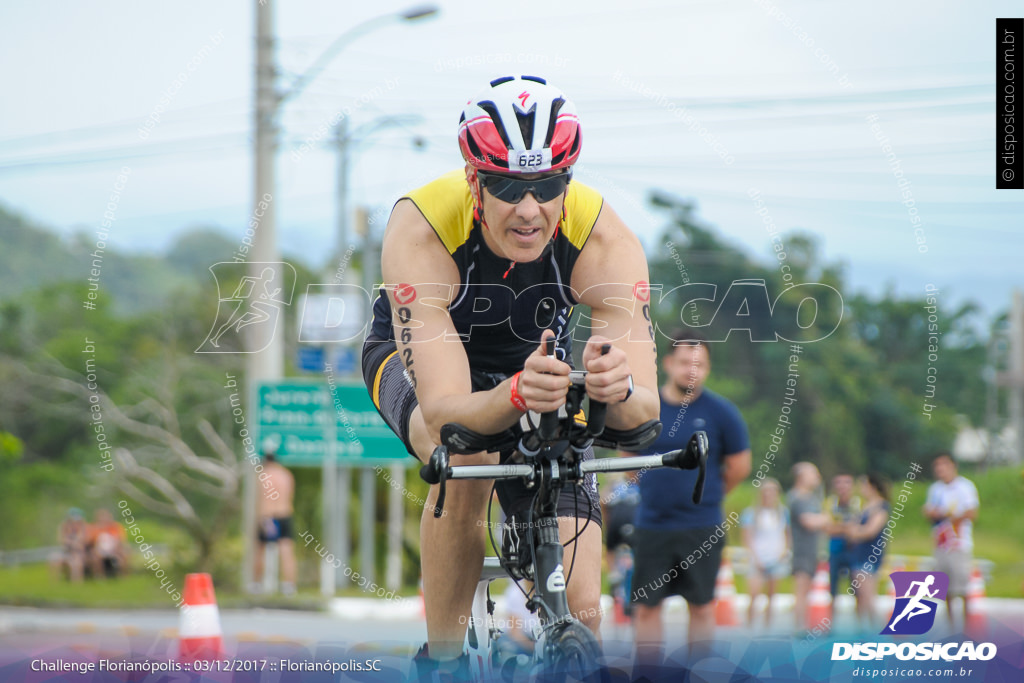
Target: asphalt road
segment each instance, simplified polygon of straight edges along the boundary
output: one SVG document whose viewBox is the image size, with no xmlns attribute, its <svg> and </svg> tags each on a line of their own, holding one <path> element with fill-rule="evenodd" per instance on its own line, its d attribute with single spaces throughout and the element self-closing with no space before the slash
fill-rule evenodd
<svg viewBox="0 0 1024 683">
<path fill-rule="evenodd" d="M 419 600 L 411 599 L 399 603 L 368 599 L 336 600 L 326 613 L 257 609 L 219 611 L 225 658 L 253 658 L 277 662 L 360 661 L 372 654 L 392 675 L 327 677 L 322 680 L 396 680 L 403 677 L 413 651 L 425 640 L 426 632 Z M 143 681 L 197 680 L 185 677 L 85 678 L 79 675 L 35 673 L 28 668 L 31 661 L 99 660 L 127 661 L 144 659 L 169 662 L 177 660 L 180 614 L 169 610 L 89 610 L 41 609 L 0 606 L 0 681 L 77 681 L 138 680 Z M 815 648 L 827 650 L 828 636 L 792 637 L 791 596 L 778 596 L 776 625 L 771 631 L 752 631 L 743 627 L 720 628 L 718 632 L 733 654 L 720 660 L 723 674 L 735 671 L 735 663 L 755 639 L 794 653 L 792 657 L 804 657 Z M 1020 648 L 1024 638 L 1024 600 L 989 600 L 985 601 L 986 633 Z M 606 654 L 623 662 L 629 658 L 631 631 L 606 612 L 602 628 Z M 850 603 L 840 599 L 831 639 L 875 640 L 882 624 L 873 633 L 855 630 Z M 686 614 L 684 606 L 669 602 L 665 611 L 667 652 L 675 652 L 686 639 Z M 204 675 L 203 680 L 250 681 L 321 680 L 315 676 L 277 670 L 248 676 L 238 674 Z M 928 639 L 959 638 L 947 628 L 944 614 L 939 613 Z M 736 615 L 743 619 L 746 596 L 738 597 Z M 879 614 L 886 616 L 892 606 L 880 597 Z"/>
</svg>

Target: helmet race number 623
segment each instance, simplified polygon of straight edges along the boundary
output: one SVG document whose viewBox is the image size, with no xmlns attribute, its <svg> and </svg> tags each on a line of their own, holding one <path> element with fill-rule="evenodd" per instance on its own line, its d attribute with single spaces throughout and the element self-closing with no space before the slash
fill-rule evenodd
<svg viewBox="0 0 1024 683">
<path fill-rule="evenodd" d="M 510 77 L 494 79 L 487 90 L 468 102 L 461 115 L 458 135 L 461 152 L 467 164 L 480 171 L 511 174 L 547 172 L 570 167 L 577 161 L 581 147 L 581 131 L 575 107 L 559 88 L 549 85 L 544 79 L 532 76 Z"/>
</svg>

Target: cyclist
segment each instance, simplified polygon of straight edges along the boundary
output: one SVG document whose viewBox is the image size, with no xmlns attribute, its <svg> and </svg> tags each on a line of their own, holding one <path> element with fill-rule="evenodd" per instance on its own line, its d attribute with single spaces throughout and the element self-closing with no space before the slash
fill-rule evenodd
<svg viewBox="0 0 1024 683">
<path fill-rule="evenodd" d="M 439 440 L 441 425 L 454 421 L 482 434 L 496 434 L 517 426 L 526 411 L 549 412 L 563 405 L 570 382 L 571 342 L 568 324 L 575 304 L 590 306 L 594 331 L 582 353 L 588 396 L 608 404 L 607 426 L 627 430 L 658 417 L 655 351 L 648 307 L 649 291 L 647 262 L 638 239 L 594 190 L 570 180 L 582 143 L 575 107 L 560 90 L 534 76 L 498 78 L 464 107 L 458 134 L 466 169 L 449 173 L 399 199 L 392 211 L 382 246 L 383 293 L 375 300 L 372 329 L 363 347 L 363 377 L 380 414 L 412 454 L 425 463 Z M 485 549 L 484 516 L 492 482 L 450 481 L 444 517 L 433 517 L 438 487 L 432 487 L 421 521 L 421 550 L 428 642 L 415 657 L 421 678 L 433 671 L 463 676 L 469 663 L 461 648 Z M 566 589 L 571 611 L 597 634 L 599 623 L 601 536 L 596 480 L 591 474 L 585 486 L 566 490 L 559 503 L 560 533 L 564 544 L 583 532 L 565 550 L 576 561 Z M 522 519 L 533 493 L 517 480 L 496 484 L 501 506 L 515 519 Z M 456 458 L 458 464 L 494 464 L 500 456 L 484 453 Z M 543 341 L 554 335 L 558 342 L 557 357 L 546 356 Z M 602 356 L 601 345 L 609 343 L 612 349 Z"/>
</svg>

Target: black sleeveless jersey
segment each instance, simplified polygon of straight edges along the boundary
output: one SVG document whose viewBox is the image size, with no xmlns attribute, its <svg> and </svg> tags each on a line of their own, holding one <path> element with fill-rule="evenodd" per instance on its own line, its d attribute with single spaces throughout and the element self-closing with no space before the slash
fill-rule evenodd
<svg viewBox="0 0 1024 683">
<path fill-rule="evenodd" d="M 446 247 L 458 269 L 460 281 L 459 293 L 448 310 L 468 358 L 476 385 L 481 374 L 495 375 L 495 382 L 522 369 L 526 359 L 538 347 L 544 328 L 555 331 L 562 360 L 570 359 L 571 344 L 569 321 L 577 300 L 570 286 L 572 270 L 604 204 L 601 196 L 590 188 L 573 181 L 568 187 L 563 218 L 555 235 L 538 260 L 513 263 L 492 253 L 483 239 L 481 226 L 473 221 L 472 198 L 462 170 L 448 174 L 408 194 Z M 373 306 L 372 337 L 384 340 L 394 340 L 390 299 L 380 292 Z"/>
</svg>

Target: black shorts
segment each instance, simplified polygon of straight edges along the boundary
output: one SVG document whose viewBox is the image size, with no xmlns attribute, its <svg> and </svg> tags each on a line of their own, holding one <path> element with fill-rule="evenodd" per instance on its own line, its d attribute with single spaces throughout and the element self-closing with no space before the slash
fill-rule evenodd
<svg viewBox="0 0 1024 683">
<path fill-rule="evenodd" d="M 672 530 L 637 528 L 633 533 L 634 571 L 631 587 L 631 601 L 650 606 L 656 606 L 666 598 L 675 595 L 681 596 L 689 603 L 699 606 L 707 604 L 713 600 L 717 575 L 721 562 L 724 540 L 716 537 L 719 525 L 699 528 Z M 711 541 L 710 548 L 702 547 L 707 541 Z"/>
<path fill-rule="evenodd" d="M 291 539 L 293 536 L 293 521 L 291 516 L 284 518 L 274 518 L 266 520 L 264 524 L 258 524 L 258 540 L 262 543 L 272 543 L 282 539 Z"/>
<path fill-rule="evenodd" d="M 635 530 L 634 520 L 636 510 L 635 506 L 619 506 L 608 506 L 608 517 L 605 521 L 605 545 L 607 550 L 612 551 L 622 544 L 632 547 Z"/>
<path fill-rule="evenodd" d="M 365 384 L 372 400 L 379 413 L 389 427 L 401 440 L 409 454 L 415 456 L 415 452 L 410 442 L 408 428 L 411 416 L 418 403 L 412 384 L 398 354 L 395 341 L 370 337 L 365 341 L 362 352 L 362 372 Z"/>
<path fill-rule="evenodd" d="M 416 457 L 409 439 L 409 423 L 411 415 L 418 404 L 414 389 L 397 352 L 395 341 L 369 337 L 364 344 L 362 355 L 362 371 L 364 380 L 373 402 L 384 421 L 405 445 L 407 452 Z M 558 502 L 557 511 L 559 517 L 577 517 L 601 525 L 601 516 L 596 475 L 592 473 L 586 475 L 582 485 L 563 490 Z M 496 481 L 496 490 L 502 509 L 508 514 L 517 513 L 526 514 L 537 489 L 528 489 L 520 478 Z M 474 391 L 486 389 L 504 379 L 496 375 L 474 377 Z M 591 447 L 583 456 L 584 460 L 595 458 Z M 500 462 L 504 463 L 514 452 L 501 453 Z M 456 455 L 453 464 L 458 464 Z"/>
</svg>

